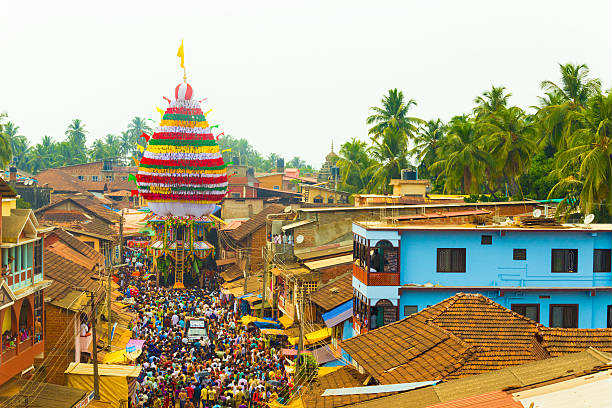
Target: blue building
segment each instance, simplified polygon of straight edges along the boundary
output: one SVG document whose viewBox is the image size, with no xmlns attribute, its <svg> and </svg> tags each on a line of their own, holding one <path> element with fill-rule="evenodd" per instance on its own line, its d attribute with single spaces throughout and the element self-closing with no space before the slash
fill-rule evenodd
<svg viewBox="0 0 612 408">
<path fill-rule="evenodd" d="M 355 263 L 353 269 L 354 309 L 353 328 L 356 334 L 401 319 L 458 293 L 479 293 L 512 310 L 550 327 L 604 328 L 612 326 L 612 279 L 611 266 L 612 226 L 608 224 L 539 226 L 523 227 L 515 225 L 503 226 L 393 224 L 382 222 L 355 222 L 353 226 Z"/>
</svg>

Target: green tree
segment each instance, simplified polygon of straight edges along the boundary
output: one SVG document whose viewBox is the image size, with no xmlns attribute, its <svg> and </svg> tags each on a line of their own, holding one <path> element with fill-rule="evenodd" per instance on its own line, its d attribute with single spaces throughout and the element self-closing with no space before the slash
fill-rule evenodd
<svg viewBox="0 0 612 408">
<path fill-rule="evenodd" d="M 407 116 L 411 106 L 416 106 L 416 101 L 412 99 L 405 101 L 403 92 L 396 89 L 391 89 L 381 100 L 382 107 L 371 107 L 370 109 L 373 113 L 367 118 L 366 123 L 373 126 L 369 129 L 368 133 L 376 138 L 382 135 L 387 128 L 392 127 L 399 129 L 405 133 L 406 137 L 411 138 L 417 133 L 419 125 L 425 122 L 419 118 Z"/>
<path fill-rule="evenodd" d="M 417 157 L 416 158 L 419 164 L 419 173 L 421 179 L 430 176 L 428 168 L 439 159 L 439 151 L 442 142 L 446 134 L 446 127 L 440 119 L 430 120 L 423 126 L 421 128 L 415 139 L 415 145 L 410 154 Z"/>
<path fill-rule="evenodd" d="M 479 194 L 485 179 L 486 164 L 490 161 L 489 155 L 480 146 L 475 123 L 468 115 L 453 117 L 449 123 L 448 134 L 443 143 L 440 159 L 429 167 L 429 171 L 439 174 L 437 180 L 444 180 L 444 192 L 461 192 L 465 194 Z"/>
<path fill-rule="evenodd" d="M 572 112 L 584 107 L 589 97 L 600 92 L 601 82 L 597 79 L 589 78 L 589 69 L 586 64 L 577 65 L 569 63 L 559 65 L 562 81 L 558 84 L 548 80 L 542 81 L 541 88 L 546 91 L 546 97 L 540 98 L 540 102 L 546 104 L 537 113 L 537 120 L 541 122 L 543 133 L 540 137 L 540 143 L 544 145 L 552 145 L 558 150 L 564 150 L 567 146 L 569 135 L 573 133 L 572 121 L 568 120 Z"/>
<path fill-rule="evenodd" d="M 518 179 L 527 169 L 530 157 L 535 148 L 532 124 L 527 121 L 524 111 L 517 107 L 505 108 L 501 106 L 476 123 L 477 129 L 482 141 L 483 149 L 488 151 L 490 159 L 488 172 L 491 180 L 489 186 L 493 193 L 501 186 L 499 182 L 503 180 L 504 184 L 510 186 L 512 195 L 521 193 Z"/>
<path fill-rule="evenodd" d="M 7 135 L 11 150 L 12 154 L 12 164 L 19 168 L 23 168 L 27 152 L 29 148 L 29 143 L 26 137 L 18 133 L 20 128 L 20 127 L 9 121 L 4 126 L 4 133 Z"/>
<path fill-rule="evenodd" d="M 549 197 L 564 195 L 564 206 L 571 207 L 576 204 L 583 213 L 591 212 L 600 205 L 606 207 L 608 214 L 612 214 L 612 96 L 612 92 L 608 91 L 606 95 L 599 93 L 591 97 L 584 106 L 570 113 L 567 118 L 573 131 L 568 138 L 568 148 L 558 153 L 555 159 L 557 172 L 562 179 L 552 188 Z"/>
<path fill-rule="evenodd" d="M 339 158 L 336 165 L 340 168 L 340 177 L 342 189 L 349 192 L 356 193 L 363 192 L 367 183 L 367 169 L 371 166 L 366 143 L 355 138 L 350 139 L 341 146 L 339 153 Z"/>
<path fill-rule="evenodd" d="M 62 149 L 65 164 L 76 164 L 85 163 L 87 160 L 86 135 L 87 132 L 82 121 L 79 119 L 74 119 L 69 125 L 65 133 L 66 137 L 67 149 L 66 146 Z"/>
<path fill-rule="evenodd" d="M 474 102 L 476 106 L 473 111 L 477 118 L 480 118 L 507 106 L 507 102 L 512 93 L 506 93 L 506 88 L 502 86 L 498 87 L 492 86 L 491 90 L 485 91 L 479 96 L 475 98 Z"/>
<path fill-rule="evenodd" d="M 381 193 L 385 193 L 389 191 L 389 183 L 391 179 L 399 179 L 401 175 L 401 170 L 410 167 L 407 159 L 408 153 L 408 140 L 406 134 L 401 128 L 395 127 L 387 127 L 379 138 L 372 138 L 372 145 L 368 150 L 372 159 L 371 164 L 367 171 L 371 178 L 367 184 L 367 190 L 371 192 Z"/>
<path fill-rule="evenodd" d="M 26 159 L 24 169 L 33 173 L 37 173 L 50 167 L 54 161 L 54 158 L 56 154 L 56 145 L 52 138 L 47 135 L 43 137 L 42 141 L 29 150 Z"/>
<path fill-rule="evenodd" d="M 7 115 L 6 113 L 0 113 L 0 165 L 3 167 L 7 165 L 11 161 L 12 157 L 12 152 L 10 142 L 10 137 L 6 131 L 6 124 L 5 122 Z"/>
<path fill-rule="evenodd" d="M 146 139 L 139 137 L 144 133 L 152 135 L 153 131 L 148 122 L 148 120 L 138 116 L 135 116 L 129 123 L 126 131 L 121 133 L 120 143 L 121 147 L 120 152 L 122 156 L 130 156 L 135 155 L 140 158 L 140 153 L 138 149 L 138 145 L 142 146 L 146 146 Z"/>
</svg>

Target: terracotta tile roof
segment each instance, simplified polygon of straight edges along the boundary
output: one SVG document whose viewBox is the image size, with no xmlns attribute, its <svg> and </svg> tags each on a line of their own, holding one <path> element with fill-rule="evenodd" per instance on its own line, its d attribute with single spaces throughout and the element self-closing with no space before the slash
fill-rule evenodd
<svg viewBox="0 0 612 408">
<path fill-rule="evenodd" d="M 88 222 L 68 225 L 63 226 L 66 230 L 86 234 L 93 234 L 93 235 L 109 241 L 114 241 L 118 240 L 118 235 L 115 230 L 110 228 L 109 224 L 97 219 L 93 219 Z"/>
<path fill-rule="evenodd" d="M 492 392 L 478 395 L 432 405 L 428 408 L 523 408 L 522 404 L 514 399 L 513 396 L 502 391 L 494 391 Z"/>
<path fill-rule="evenodd" d="M 266 207 L 261 211 L 243 223 L 235 229 L 227 232 L 227 235 L 236 241 L 240 241 L 263 226 L 265 226 L 267 215 L 272 214 L 282 213 L 285 208 L 285 206 L 277 204 L 273 204 Z"/>
<path fill-rule="evenodd" d="M 76 192 L 88 194 L 81 181 L 64 170 L 56 169 L 47 169 L 37 174 L 36 177 L 39 186 L 46 186 L 51 188 L 55 191 L 70 192 Z"/>
<path fill-rule="evenodd" d="M 72 235 L 61 228 L 56 228 L 48 234 L 45 238 L 45 243 L 52 243 L 54 238 L 63 242 L 67 245 L 101 265 L 105 264 L 104 263 L 104 257 L 101 253 L 97 251 L 87 244 Z"/>
<path fill-rule="evenodd" d="M 464 399 L 472 397 L 475 404 L 487 398 L 485 394 L 557 381 L 561 381 L 565 379 L 586 374 L 609 366 L 612 361 L 610 355 L 593 349 L 588 349 L 581 352 L 505 368 L 499 370 L 439 383 L 435 385 L 404 392 L 355 404 L 352 407 L 367 408 L 379 408 L 402 407 L 420 408 L 431 407 L 460 407 L 473 405 L 463 405 Z M 491 399 L 490 405 L 481 405 L 487 408 L 500 407 L 495 399 Z M 446 403 L 446 405 L 434 405 L 434 404 Z"/>
<path fill-rule="evenodd" d="M 543 328 L 540 332 L 542 340 L 541 345 L 548 351 L 551 356 L 556 356 L 567 353 L 572 353 L 584 350 L 589 346 L 608 353 L 612 352 L 612 328 L 602 329 L 582 329 L 572 328 L 568 329 L 556 328 Z"/>
<path fill-rule="evenodd" d="M 244 276 L 243 272 L 242 271 L 238 265 L 234 264 L 232 264 L 225 270 L 220 273 L 220 277 L 226 282 L 230 282 L 235 280 Z"/>
<path fill-rule="evenodd" d="M 582 332 L 576 329 L 548 329 L 538 323 L 509 310 L 481 295 L 460 293 L 444 301 L 425 309 L 402 320 L 343 341 L 342 346 L 350 356 L 381 384 L 458 378 L 521 364 L 545 357 L 549 347 L 552 355 L 583 350 L 590 346 L 610 350 L 610 330 L 606 329 Z M 539 350 L 534 347 L 533 340 L 549 330 Z"/>
<path fill-rule="evenodd" d="M 352 299 L 353 295 L 352 278 L 352 273 L 348 272 L 326 283 L 310 294 L 310 300 L 327 311 L 332 309 Z"/>
<path fill-rule="evenodd" d="M 45 277 L 53 280 L 52 285 L 45 290 L 45 298 L 52 300 L 58 299 L 79 288 L 91 291 L 96 291 L 99 287 L 99 282 L 91 278 L 98 277 L 98 273 L 88 269 L 68 259 L 60 253 L 45 248 L 43 251 L 43 260 Z"/>
<path fill-rule="evenodd" d="M 36 210 L 35 212 L 37 216 L 43 216 L 43 214 L 57 207 L 68 200 L 80 207 L 84 213 L 91 214 L 103 219 L 109 223 L 118 223 L 120 219 L 120 214 L 104 206 L 104 204 L 98 199 L 92 196 L 91 197 L 73 196 L 64 196 L 60 199 L 56 200 L 49 204 Z M 72 209 L 71 212 L 79 212 L 79 209 Z"/>
<path fill-rule="evenodd" d="M 357 387 L 363 386 L 365 381 L 368 376 L 360 373 L 353 366 L 345 366 L 333 372 L 322 376 L 313 381 L 307 388 L 302 396 L 303 406 L 310 408 L 329 408 L 349 405 L 374 398 L 389 395 L 389 393 L 381 394 L 368 394 L 333 396 L 322 397 L 321 394 L 327 389 Z"/>
</svg>

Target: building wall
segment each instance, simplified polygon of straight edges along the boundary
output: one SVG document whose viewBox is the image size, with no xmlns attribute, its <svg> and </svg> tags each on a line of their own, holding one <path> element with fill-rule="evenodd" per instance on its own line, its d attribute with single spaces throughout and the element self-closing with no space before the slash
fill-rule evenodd
<svg viewBox="0 0 612 408">
<path fill-rule="evenodd" d="M 45 349 L 45 335 L 43 329 L 43 334 L 42 341 L 33 344 L 33 338 L 17 345 L 14 356 L 10 357 L 4 354 L 5 350 L 0 350 L 2 357 L 0 360 L 0 385 L 5 383 L 22 372 L 30 368 L 34 365 L 35 358 L 43 358 Z M 32 331 L 34 332 L 34 294 L 31 294 L 26 297 L 19 299 L 11 306 L 0 310 L 0 324 L 4 322 L 5 314 L 12 313 L 13 319 L 12 324 L 18 333 L 21 307 L 26 298 L 30 304 L 30 308 L 28 317 L 28 321 L 31 326 Z"/>
<path fill-rule="evenodd" d="M 610 249 L 612 244 L 612 232 L 566 231 L 470 231 L 454 231 L 430 230 L 428 231 L 401 231 L 401 253 L 400 284 L 423 284 L 429 282 L 435 285 L 451 286 L 574 287 L 612 286 L 612 273 L 593 273 L 593 249 Z M 466 248 L 466 273 L 437 273 L 437 248 Z M 551 250 L 554 248 L 578 249 L 578 273 L 551 273 Z M 527 248 L 527 259 L 523 261 L 513 260 L 513 248 Z M 481 235 L 492 235 L 492 245 L 481 245 Z"/>
<path fill-rule="evenodd" d="M 263 199 L 237 199 L 225 198 L 221 205 L 221 217 L 224 219 L 249 218 L 263 210 L 264 206 Z"/>
<path fill-rule="evenodd" d="M 324 284 L 333 279 L 347 272 L 352 270 L 352 262 L 347 264 L 342 264 L 318 269 L 320 274 L 319 285 Z"/>
<path fill-rule="evenodd" d="M 263 270 L 264 266 L 261 249 L 263 247 L 266 245 L 266 229 L 263 227 L 256 230 L 251 236 L 249 249 L 250 247 L 251 273 Z"/>
<path fill-rule="evenodd" d="M 283 190 L 283 174 L 271 174 L 273 175 L 268 175 L 256 177 L 259 181 L 259 187 L 263 188 L 272 189 Z"/>
<path fill-rule="evenodd" d="M 607 308 L 612 302 L 610 291 L 605 292 L 577 291 L 502 291 L 492 290 L 476 291 L 460 290 L 464 293 L 479 293 L 509 309 L 515 304 L 540 304 L 540 322 L 546 326 L 550 325 L 549 309 L 551 304 L 578 304 L 578 322 L 579 328 L 605 328 L 607 324 Z M 409 305 L 418 305 L 418 311 L 442 301 L 456 294 L 457 290 L 441 290 L 405 290 L 400 292 L 400 301 L 399 316 L 401 320 L 405 317 L 404 306 Z"/>
<path fill-rule="evenodd" d="M 69 343 L 74 344 L 75 339 L 74 330 L 67 329 L 69 325 L 73 328 L 73 322 L 74 312 L 63 309 L 46 302 L 45 307 L 45 330 L 46 334 L 45 353 L 47 356 L 53 350 L 60 346 L 64 346 Z M 70 347 L 64 352 L 54 358 L 57 363 L 49 367 L 49 375 L 48 382 L 61 385 L 65 385 L 65 381 L 64 370 L 68 367 L 69 363 L 74 361 L 74 347 Z M 63 336 L 66 329 L 71 332 L 67 336 Z"/>
<path fill-rule="evenodd" d="M 313 219 L 317 222 L 294 228 L 294 236 L 303 235 L 304 240 L 301 244 L 295 243 L 295 249 L 299 249 L 322 245 L 347 239 L 351 240 L 352 223 L 356 221 L 379 220 L 390 215 L 407 215 L 424 213 L 433 213 L 441 211 L 459 211 L 472 210 L 477 208 L 492 211 L 493 215 L 506 217 L 529 212 L 536 208 L 536 204 L 496 204 L 479 203 L 478 205 L 444 206 L 427 207 L 423 206 L 418 206 L 366 208 L 355 208 L 333 211 L 327 210 L 303 212 L 298 212 L 299 220 Z"/>
</svg>

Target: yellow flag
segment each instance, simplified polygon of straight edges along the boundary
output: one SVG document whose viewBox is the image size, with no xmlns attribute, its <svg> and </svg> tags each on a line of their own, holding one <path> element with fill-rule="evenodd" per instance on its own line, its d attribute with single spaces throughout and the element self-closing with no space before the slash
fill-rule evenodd
<svg viewBox="0 0 612 408">
<path fill-rule="evenodd" d="M 184 54 L 183 39 L 177 53 L 177 58 L 178 56 L 181 60 L 181 62 L 180 64 L 181 68 L 184 68 Z"/>
<path fill-rule="evenodd" d="M 138 150 L 142 153 L 143 153 L 145 149 L 144 146 L 138 145 L 137 146 Z"/>
<path fill-rule="evenodd" d="M 164 111 L 164 110 L 158 107 L 156 107 L 156 110 L 160 113 L 162 120 L 163 118 L 163 116 L 165 112 Z"/>
<path fill-rule="evenodd" d="M 227 149 L 225 149 L 221 151 L 222 153 L 231 151 L 233 149 L 229 148 Z"/>
</svg>

